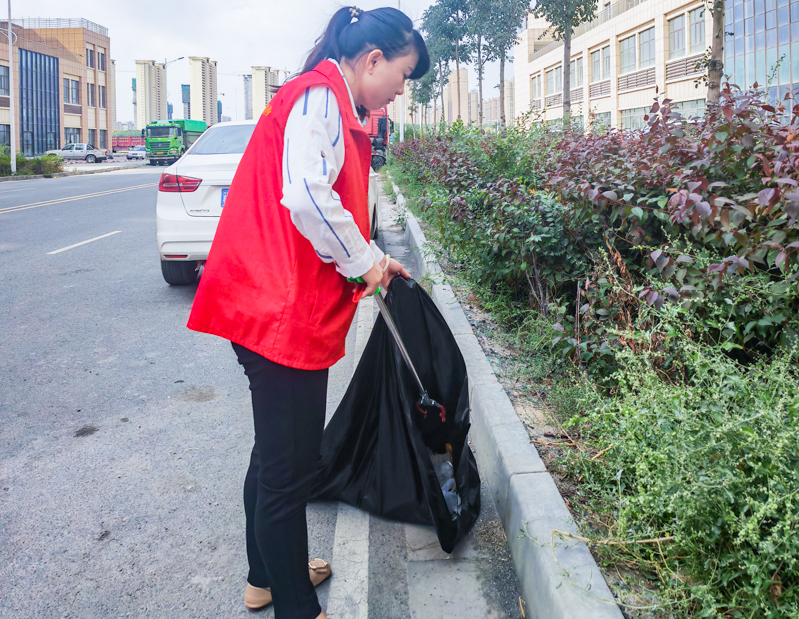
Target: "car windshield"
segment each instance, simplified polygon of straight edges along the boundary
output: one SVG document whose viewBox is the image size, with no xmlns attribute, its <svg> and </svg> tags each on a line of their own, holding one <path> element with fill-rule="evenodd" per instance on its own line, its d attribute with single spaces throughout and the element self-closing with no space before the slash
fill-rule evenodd
<svg viewBox="0 0 799 619">
<path fill-rule="evenodd" d="M 218 125 L 213 129 L 208 131 L 199 138 L 191 152 L 192 155 L 231 154 L 242 154 L 246 147 L 255 129 L 255 124 L 223 126 Z"/>
<path fill-rule="evenodd" d="M 151 138 L 155 138 L 174 137 L 175 133 L 175 127 L 164 126 L 160 127 L 156 126 L 157 127 L 147 127 L 147 136 Z"/>
<path fill-rule="evenodd" d="M 146 150 L 146 147 L 142 146 L 134 146 L 132 150 L 137 151 L 142 151 Z"/>
</svg>

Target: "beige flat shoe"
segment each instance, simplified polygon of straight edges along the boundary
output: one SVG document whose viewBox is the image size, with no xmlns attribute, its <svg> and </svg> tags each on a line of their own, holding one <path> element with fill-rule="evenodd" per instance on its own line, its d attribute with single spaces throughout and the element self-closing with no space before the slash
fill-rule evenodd
<svg viewBox="0 0 799 619">
<path fill-rule="evenodd" d="M 329 577 L 332 572 L 329 563 L 321 559 L 317 558 L 308 563 L 311 582 L 316 587 Z"/>
<path fill-rule="evenodd" d="M 272 603 L 272 595 L 269 588 L 260 588 L 252 586 L 248 582 L 245 592 L 244 603 L 247 608 L 251 610 L 258 610 Z"/>
<path fill-rule="evenodd" d="M 251 610 L 259 610 L 272 603 L 272 595 L 269 588 L 258 588 L 253 586 L 248 583 L 245 592 L 244 605 Z M 308 563 L 310 579 L 315 588 L 330 576 L 332 572 L 329 563 L 321 559 L 316 558 Z"/>
</svg>

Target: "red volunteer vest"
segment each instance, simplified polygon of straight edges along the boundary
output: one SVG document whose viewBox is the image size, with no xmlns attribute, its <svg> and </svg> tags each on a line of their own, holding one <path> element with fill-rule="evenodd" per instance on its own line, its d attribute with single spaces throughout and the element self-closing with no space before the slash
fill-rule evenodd
<svg viewBox="0 0 799 619">
<path fill-rule="evenodd" d="M 299 233 L 291 220 L 289 210 L 281 204 L 283 182 L 282 165 L 285 125 L 293 105 L 309 86 L 326 85 L 335 94 L 342 117 L 342 136 L 345 148 L 345 159 L 333 188 L 340 195 L 342 204 L 351 213 L 364 238 L 369 239 L 368 194 L 371 142 L 355 116 L 346 84 L 333 62 L 323 61 L 314 69 L 283 85 L 262 114 L 233 179 L 200 282 L 187 326 L 193 330 L 216 335 L 235 342 L 277 363 L 298 369 L 313 370 L 328 368 L 344 355 L 345 339 L 356 310 L 352 297 L 354 289 L 332 264 L 322 263 L 309 241 Z"/>
</svg>

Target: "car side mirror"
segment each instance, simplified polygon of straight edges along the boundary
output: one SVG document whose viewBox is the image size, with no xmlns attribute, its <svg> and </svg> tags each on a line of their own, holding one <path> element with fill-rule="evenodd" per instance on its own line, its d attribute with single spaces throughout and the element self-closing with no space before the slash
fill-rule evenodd
<svg viewBox="0 0 799 619">
<path fill-rule="evenodd" d="M 394 132 L 394 121 L 392 120 L 390 120 L 390 128 L 389 133 L 393 134 Z"/>
<path fill-rule="evenodd" d="M 142 129 L 141 132 L 141 137 L 144 138 L 145 138 L 145 129 Z"/>
</svg>

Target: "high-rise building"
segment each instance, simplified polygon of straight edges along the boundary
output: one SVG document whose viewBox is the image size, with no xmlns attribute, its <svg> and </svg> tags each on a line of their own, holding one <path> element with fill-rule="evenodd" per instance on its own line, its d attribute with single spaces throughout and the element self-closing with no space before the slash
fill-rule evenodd
<svg viewBox="0 0 799 619">
<path fill-rule="evenodd" d="M 592 122 L 623 129 L 641 128 L 656 96 L 670 99 L 687 115 L 702 114 L 708 89 L 700 79 L 705 70 L 700 63 L 711 44 L 712 16 L 701 0 L 621 0 L 612 4 L 607 2 L 594 20 L 577 28 L 572 37 L 570 66 L 563 67 L 563 43 L 555 41 L 539 46 L 534 44 L 538 24 L 529 19 L 515 49 L 515 113 L 520 114 L 532 109 L 545 121 L 559 120 L 563 114 L 563 79 L 565 69 L 570 73 L 571 118 L 585 126 Z M 725 41 L 725 74 L 732 74 L 734 83 L 744 87 L 754 83 L 765 84 L 772 69 L 778 68 L 771 90 L 775 95 L 786 91 L 793 82 L 799 82 L 799 5 L 790 4 L 788 0 L 725 0 L 726 16 L 725 31 L 732 34 Z"/>
<path fill-rule="evenodd" d="M 190 102 L 190 84 L 181 84 L 181 90 L 183 109 L 183 119 L 191 119 L 190 110 L 191 109 Z"/>
<path fill-rule="evenodd" d="M 244 89 L 245 120 L 249 120 L 253 118 L 253 97 L 252 84 L 253 76 L 251 75 L 243 75 Z"/>
<path fill-rule="evenodd" d="M 167 118 L 168 120 L 172 120 L 173 116 L 173 106 L 171 103 L 167 103 Z"/>
<path fill-rule="evenodd" d="M 115 106 L 115 91 L 113 87 L 113 72 L 110 68 L 110 41 L 107 28 L 84 19 L 51 19 L 23 18 L 13 20 L 11 26 L 17 38 L 10 59 L 7 37 L 0 37 L 0 145 L 10 146 L 10 104 L 13 99 L 16 110 L 15 147 L 25 155 L 34 156 L 73 142 L 91 142 L 101 148 L 111 148 L 110 133 L 114 127 L 112 123 Z M 9 74 L 13 70 L 14 93 L 9 92 Z M 0 21 L 0 28 L 8 30 L 8 21 Z"/>
<path fill-rule="evenodd" d="M 447 123 L 451 124 L 460 117 L 463 122 L 468 123 L 468 70 L 465 68 L 460 68 L 460 80 L 458 80 L 458 74 L 454 71 L 450 71 L 447 83 L 444 88 L 444 116 Z M 458 87 L 460 87 L 460 97 L 458 97 Z"/>
<path fill-rule="evenodd" d="M 209 127 L 219 122 L 219 116 L 217 108 L 218 95 L 217 90 L 217 61 L 212 61 L 207 57 L 190 57 L 190 119 L 205 121 Z"/>
<path fill-rule="evenodd" d="M 515 108 L 514 97 L 514 79 L 505 80 L 504 87 L 505 106 L 504 104 L 506 125 L 510 126 L 514 124 L 514 112 Z M 500 97 L 498 96 L 485 101 L 484 104 L 484 124 L 498 124 L 501 122 L 500 105 Z"/>
<path fill-rule="evenodd" d="M 280 71 L 267 66 L 252 66 L 252 100 L 253 112 L 260 114 L 272 98 L 279 88 L 281 84 L 280 75 Z"/>
<path fill-rule="evenodd" d="M 221 122 L 222 112 L 222 104 L 221 100 L 217 100 L 217 114 L 218 122 Z"/>
<path fill-rule="evenodd" d="M 166 73 L 164 64 L 149 60 L 136 60 L 136 117 L 137 129 L 141 130 L 147 126 L 150 122 L 167 119 L 168 112 L 167 108 Z"/>
<path fill-rule="evenodd" d="M 134 120 L 137 116 L 137 106 L 136 81 L 136 77 L 132 78 L 132 83 L 131 87 L 132 91 L 132 96 L 133 114 Z"/>
<path fill-rule="evenodd" d="M 479 93 L 477 89 L 469 91 L 468 96 L 468 123 L 478 123 L 480 110 L 479 102 Z M 485 114 L 483 111 L 483 115 L 485 118 Z"/>
</svg>

